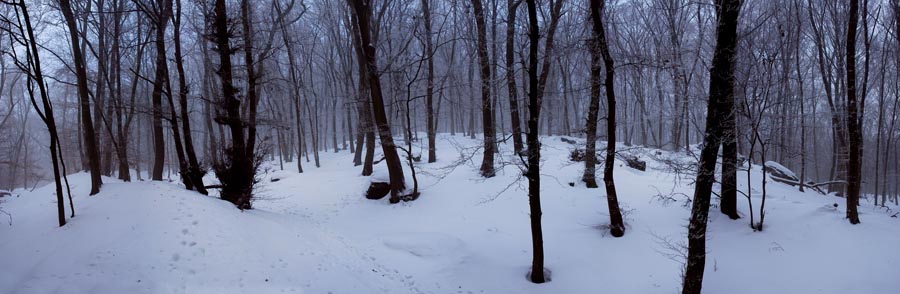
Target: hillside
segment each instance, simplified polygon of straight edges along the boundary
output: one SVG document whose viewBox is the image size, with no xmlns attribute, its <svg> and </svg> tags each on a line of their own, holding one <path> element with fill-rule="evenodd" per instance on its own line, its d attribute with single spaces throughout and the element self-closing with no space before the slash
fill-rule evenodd
<svg viewBox="0 0 900 294">
<path fill-rule="evenodd" d="M 12 217 L 0 219 L 0 293 L 678 293 L 680 288 L 681 245 L 685 240 L 692 175 L 675 175 L 659 159 L 691 160 L 684 155 L 638 148 L 628 149 L 649 163 L 646 173 L 617 163 L 616 178 L 620 201 L 626 214 L 627 232 L 623 238 L 612 238 L 603 227 L 608 220 L 604 189 L 586 189 L 579 181 L 583 166 L 567 159 L 573 146 L 555 137 L 543 138 L 543 224 L 548 267 L 552 272 L 552 282 L 536 286 L 525 279 L 531 257 L 525 182 L 508 146 L 504 145 L 501 162 L 507 162 L 491 180 L 478 177 L 478 141 L 456 136 L 440 135 L 437 164 L 418 163 L 421 199 L 392 205 L 385 199 L 374 201 L 362 197 L 370 180 L 352 166 L 350 152 L 322 153 L 322 168 L 304 162 L 304 174 L 296 173 L 296 164 L 268 162 L 259 185 L 254 210 L 240 211 L 226 202 L 184 190 L 172 182 L 117 182 L 109 178 L 98 196 L 86 196 L 90 178 L 85 173 L 71 176 L 77 214 L 65 227 L 57 228 L 52 185 L 4 198 L 0 207 Z M 863 200 L 860 210 L 862 225 L 851 226 L 844 218 L 843 198 L 811 192 L 802 193 L 790 186 L 769 181 L 764 232 L 750 230 L 747 198 L 739 197 L 740 220 L 731 220 L 711 208 L 705 293 L 900 293 L 900 219 L 894 217 L 898 207 L 883 210 Z M 751 170 L 754 208 L 759 209 L 761 172 L 757 165 Z M 739 189 L 746 191 L 746 171 L 739 172 Z"/>
</svg>

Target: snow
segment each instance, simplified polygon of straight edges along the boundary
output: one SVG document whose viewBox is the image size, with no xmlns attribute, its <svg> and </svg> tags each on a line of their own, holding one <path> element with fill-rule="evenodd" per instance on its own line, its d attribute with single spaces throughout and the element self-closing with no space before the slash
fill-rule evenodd
<svg viewBox="0 0 900 294">
<path fill-rule="evenodd" d="M 552 273 L 552 281 L 538 286 L 525 280 L 532 257 L 526 184 L 515 164 L 498 165 L 498 176 L 487 180 L 478 176 L 480 140 L 440 135 L 437 164 L 416 163 L 422 196 L 416 201 L 391 205 L 385 200 L 367 200 L 362 196 L 370 180 L 351 164 L 352 153 L 321 152 L 322 168 L 304 162 L 305 173 L 297 175 L 295 163 L 284 163 L 286 171 L 277 170 L 277 163 L 268 163 L 259 185 L 255 210 L 240 211 L 224 201 L 183 190 L 176 182 L 142 182 L 120 183 L 108 178 L 100 194 L 87 197 L 89 176 L 80 173 L 70 177 L 75 195 L 76 216 L 63 228 L 56 227 L 55 198 L 52 185 L 31 191 L 17 190 L 0 207 L 12 215 L 11 223 L 0 217 L 0 293 L 677 293 L 680 289 L 680 273 L 689 207 L 690 176 L 669 174 L 655 158 L 684 158 L 688 156 L 662 151 L 659 156 L 641 156 L 648 161 L 647 173 L 630 169 L 617 160 L 616 181 L 628 228 L 624 238 L 612 238 L 603 227 L 608 221 L 604 189 L 588 189 L 579 181 L 583 165 L 567 161 L 571 146 L 555 137 L 543 138 L 542 195 L 546 266 Z M 886 210 L 865 202 L 860 208 L 861 225 L 852 226 L 844 218 L 843 198 L 798 192 L 795 187 L 768 182 L 765 231 L 751 231 L 746 198 L 738 199 L 743 219 L 732 221 L 711 207 L 704 289 L 706 293 L 900 293 L 900 220 Z M 751 172 L 753 208 L 759 207 L 761 169 L 756 165 Z M 500 162 L 515 163 L 510 144 L 502 146 Z M 739 188 L 746 191 L 746 172 L 739 172 Z M 638 148 L 632 152 L 650 154 L 658 151 Z M 384 173 L 384 163 L 375 166 L 376 173 Z M 405 162 L 406 179 L 412 180 Z"/>
</svg>

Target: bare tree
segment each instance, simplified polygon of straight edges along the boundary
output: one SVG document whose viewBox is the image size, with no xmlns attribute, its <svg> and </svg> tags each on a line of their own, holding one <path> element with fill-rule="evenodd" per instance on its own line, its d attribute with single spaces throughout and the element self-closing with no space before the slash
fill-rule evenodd
<svg viewBox="0 0 900 294">
<path fill-rule="evenodd" d="M 16 2 L 5 2 L 4 4 L 14 7 L 15 17 L 0 16 L 5 24 L 2 30 L 6 31 L 12 43 L 23 47 L 25 56 L 24 60 L 18 55 L 15 49 L 9 50 L 8 54 L 12 56 L 17 67 L 27 75 L 26 89 L 33 107 L 47 128 L 50 136 L 50 143 L 49 148 L 52 165 L 55 188 L 58 224 L 62 228 L 66 223 L 65 211 L 62 185 L 64 180 L 69 199 L 71 217 L 75 216 L 71 193 L 65 173 L 65 164 L 54 114 L 54 110 L 44 78 L 40 56 L 38 42 L 35 38 L 34 29 L 28 9 L 24 0 Z M 41 103 L 39 107 L 36 96 L 40 96 Z M 34 89 L 37 85 L 37 93 Z"/>
</svg>

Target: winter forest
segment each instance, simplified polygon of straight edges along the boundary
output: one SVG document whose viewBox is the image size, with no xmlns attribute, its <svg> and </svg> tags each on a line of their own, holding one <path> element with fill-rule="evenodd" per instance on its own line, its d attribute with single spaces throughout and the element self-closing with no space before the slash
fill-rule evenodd
<svg viewBox="0 0 900 294">
<path fill-rule="evenodd" d="M 900 293 L 900 29 L 900 0 L 0 0 L 0 293 L 679 293 Z"/>
</svg>

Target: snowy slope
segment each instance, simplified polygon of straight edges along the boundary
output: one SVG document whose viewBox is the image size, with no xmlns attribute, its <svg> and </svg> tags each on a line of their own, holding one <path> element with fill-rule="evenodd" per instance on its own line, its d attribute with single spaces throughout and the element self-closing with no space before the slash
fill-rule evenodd
<svg viewBox="0 0 900 294">
<path fill-rule="evenodd" d="M 691 176 L 675 177 L 650 158 L 659 156 L 685 159 L 681 156 L 636 149 L 649 164 L 647 173 L 617 165 L 616 180 L 628 227 L 625 237 L 612 239 L 602 227 L 608 220 L 604 189 L 587 189 L 579 182 L 582 164 L 567 161 L 571 146 L 555 137 L 544 138 L 543 219 L 547 266 L 552 272 L 552 282 L 535 286 L 524 279 L 531 260 L 528 202 L 521 173 L 506 145 L 500 161 L 508 163 L 491 180 L 478 177 L 479 141 L 444 135 L 439 140 L 438 163 L 417 165 L 422 196 L 418 201 L 394 205 L 361 197 L 369 181 L 352 164 L 349 152 L 323 153 L 321 169 L 303 161 L 305 173 L 297 175 L 295 163 L 269 164 L 260 184 L 255 210 L 241 212 L 219 199 L 193 193 L 167 182 L 107 183 L 99 195 L 86 197 L 88 178 L 83 174 L 72 176 L 77 216 L 62 228 L 55 227 L 55 198 L 51 187 L 19 192 L 19 198 L 5 199 L 1 209 L 12 213 L 12 225 L 0 218 L 0 293 L 679 293 L 681 262 L 677 248 L 685 241 Z M 843 217 L 843 198 L 800 192 L 790 186 L 769 182 L 765 232 L 751 231 L 746 199 L 739 196 L 739 209 L 744 217 L 734 222 L 711 208 L 705 293 L 900 293 L 900 220 L 866 202 L 860 209 L 862 225 L 850 226 Z M 761 173 L 756 166 L 752 172 L 754 207 L 758 209 Z M 739 188 L 746 191 L 746 173 L 740 172 Z M 660 200 L 657 194 L 671 195 L 675 201 Z"/>
</svg>

